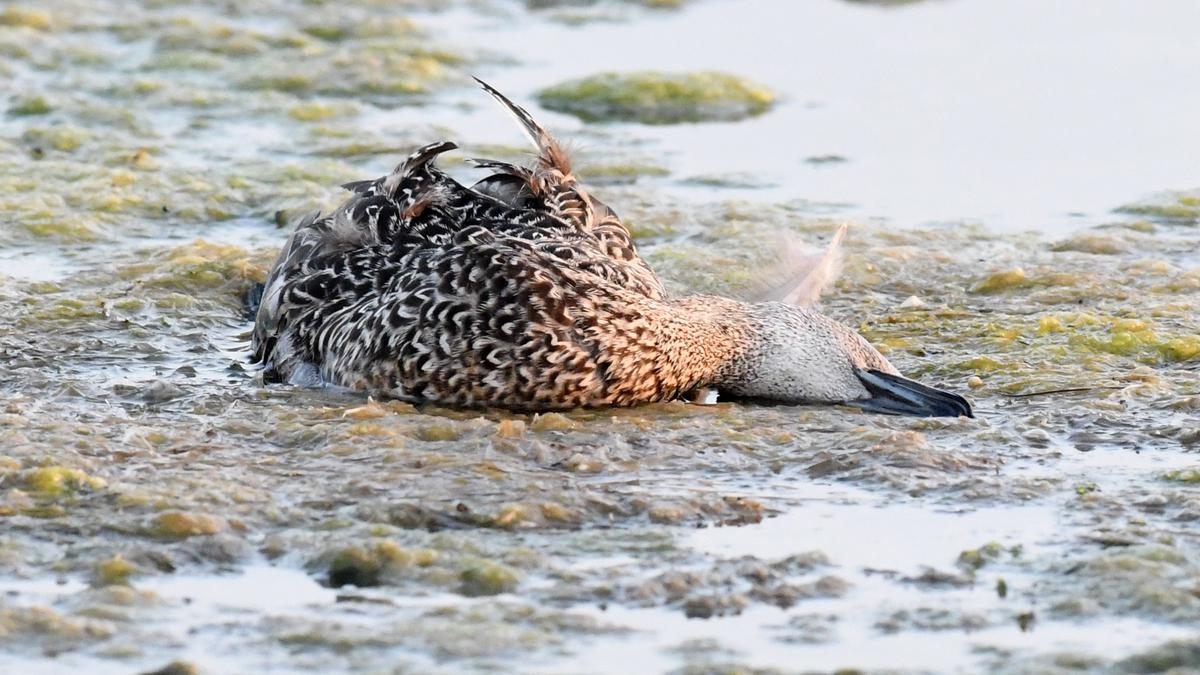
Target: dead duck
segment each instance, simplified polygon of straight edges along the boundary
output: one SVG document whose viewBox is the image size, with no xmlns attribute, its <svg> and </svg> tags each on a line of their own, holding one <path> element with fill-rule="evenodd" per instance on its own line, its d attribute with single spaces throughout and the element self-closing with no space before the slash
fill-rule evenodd
<svg viewBox="0 0 1200 675">
<path fill-rule="evenodd" d="M 537 411 L 604 406 L 627 406 L 672 399 L 702 390 L 787 404 L 849 404 L 871 412 L 923 416 L 973 416 L 965 398 L 907 379 L 859 334 L 810 307 L 827 281 L 841 235 L 779 301 L 754 303 L 708 295 L 669 297 L 614 211 L 579 185 L 563 147 L 525 111 L 490 86 L 479 82 L 518 122 L 538 151 L 533 167 L 476 159 L 491 174 L 468 189 L 435 167 L 435 157 L 457 147 L 446 140 L 418 149 L 385 177 L 344 185 L 353 194 L 333 213 L 304 216 L 282 250 L 261 293 L 252 339 L 253 359 L 264 364 L 264 381 L 370 390 L 415 403 Z"/>
</svg>

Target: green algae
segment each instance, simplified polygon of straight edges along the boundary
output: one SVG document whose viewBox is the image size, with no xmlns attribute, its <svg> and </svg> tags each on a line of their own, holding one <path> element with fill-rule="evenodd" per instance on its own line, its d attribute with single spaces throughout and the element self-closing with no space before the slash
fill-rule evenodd
<svg viewBox="0 0 1200 675">
<path fill-rule="evenodd" d="M 1020 555 L 1019 549 L 1008 548 L 997 542 L 990 542 L 978 548 L 965 550 L 960 553 L 956 563 L 961 567 L 968 570 L 977 570 L 992 562 L 999 560 L 1007 553 L 1014 558 Z"/>
<path fill-rule="evenodd" d="M 5 26 L 27 28 L 39 31 L 48 32 L 55 29 L 56 23 L 53 15 L 49 12 L 42 10 L 28 8 L 14 5 L 6 7 L 0 14 L 0 26 Z"/>
<path fill-rule="evenodd" d="M 1123 206 L 1117 210 L 1122 213 L 1148 217 L 1169 222 L 1195 223 L 1200 220 L 1200 196 L 1193 192 L 1180 193 L 1169 193 L 1147 201 Z"/>
<path fill-rule="evenodd" d="M 1048 315 L 1040 318 L 1038 322 L 1037 334 L 1044 335 L 1054 333 L 1063 333 L 1066 329 L 1061 318 L 1053 315 Z"/>
<path fill-rule="evenodd" d="M 572 419 L 561 413 L 551 413 L 535 414 L 532 419 L 529 425 L 530 429 L 537 432 L 571 430 L 576 429 L 578 425 Z"/>
<path fill-rule="evenodd" d="M 634 183 L 643 178 L 661 177 L 669 175 L 669 170 L 663 167 L 652 164 L 628 162 L 628 163 L 589 164 L 579 171 L 584 180 L 596 184 L 629 184 Z"/>
<path fill-rule="evenodd" d="M 680 182 L 685 185 L 729 189 L 763 189 L 777 186 L 762 178 L 749 174 L 706 174 L 702 175 L 691 176 Z"/>
<path fill-rule="evenodd" d="M 990 373 L 998 371 L 1012 370 L 1013 366 L 987 356 L 979 356 L 963 361 L 958 364 L 959 368 L 972 371 L 978 373 Z"/>
<path fill-rule="evenodd" d="M 1057 243 L 1052 246 L 1051 250 L 1060 252 L 1071 251 L 1104 255 L 1115 255 L 1128 251 L 1127 246 L 1119 238 L 1109 235 L 1097 233 L 1083 233 Z"/>
<path fill-rule="evenodd" d="M 208 514 L 179 511 L 168 511 L 153 518 L 146 531 L 149 536 L 170 539 L 182 539 L 197 536 L 205 536 L 215 534 L 223 529 L 223 525 L 220 520 Z"/>
<path fill-rule="evenodd" d="M 293 93 L 309 91 L 313 89 L 317 81 L 316 77 L 303 73 L 283 73 L 271 75 L 255 75 L 243 81 L 242 86 L 251 89 Z"/>
<path fill-rule="evenodd" d="M 1189 483 L 1200 483 L 1200 469 L 1181 469 L 1168 472 L 1162 475 L 1162 479 L 1170 482 Z"/>
<path fill-rule="evenodd" d="M 634 121 L 649 124 L 670 124 L 707 121 L 731 121 L 763 114 L 775 103 L 775 95 L 763 86 L 729 74 L 713 72 L 680 73 L 636 72 L 632 73 L 605 73 L 567 82 L 541 90 L 538 94 L 539 103 L 550 109 L 572 114 L 586 121 Z"/>
<path fill-rule="evenodd" d="M 1106 337 L 1074 336 L 1071 343 L 1076 346 L 1081 346 L 1094 351 L 1123 356 L 1135 356 L 1145 351 L 1145 347 L 1153 347 L 1157 342 L 1157 338 L 1153 333 L 1146 331 L 1136 331 L 1119 330 Z"/>
<path fill-rule="evenodd" d="M 641 5 L 649 8 L 662 9 L 679 9 L 692 0 L 620 0 L 623 2 Z M 583 4 L 589 4 L 586 0 L 582 3 L 578 0 L 526 0 L 526 4 L 532 9 L 545 9 L 563 6 L 573 7 Z M 590 4 L 597 4 L 596 0 L 592 0 Z"/>
<path fill-rule="evenodd" d="M 1200 667 L 1200 641 L 1184 639 L 1167 642 L 1121 660 L 1114 665 L 1113 672 L 1143 675 L 1158 674 L 1170 675 L 1197 671 Z"/>
<path fill-rule="evenodd" d="M 1160 468 L 1112 470 L 1101 481 L 1060 446 L 1172 455 L 1194 439 L 1180 421 L 1193 412 L 1197 276 L 1186 229 L 1144 222 L 1102 239 L 1048 245 L 962 227 L 894 232 L 855 222 L 843 278 L 824 299 L 826 312 L 865 329 L 905 374 L 956 391 L 976 376 L 981 419 L 964 426 L 801 407 L 780 410 L 726 403 L 711 407 L 666 406 L 507 418 L 496 412 L 451 413 L 258 384 L 244 358 L 247 327 L 239 294 L 263 275 L 294 216 L 341 198 L 337 182 L 376 175 L 393 165 L 376 154 L 408 147 L 409 132 L 359 130 L 360 120 L 416 99 L 383 93 L 404 59 L 374 64 L 364 34 L 387 20 L 357 22 L 331 3 L 272 3 L 270 21 L 257 21 L 262 4 L 241 5 L 237 19 L 216 19 L 175 2 L 156 2 L 112 31 L 91 16 L 76 39 L 119 34 L 114 47 L 69 51 L 42 43 L 21 43 L 30 65 L 59 68 L 78 83 L 76 65 L 93 62 L 99 84 L 36 86 L 53 114 L 10 118 L 15 133 L 0 145 L 0 202 L 13 223 L 0 242 L 65 251 L 72 266 L 57 283 L 0 280 L 0 307 L 20 330 L 0 333 L 0 366 L 9 374 L 0 419 L 0 443 L 13 458 L 0 500 L 6 528 L 0 559 L 6 571 L 98 581 L 109 562 L 115 586 L 178 572 L 195 575 L 246 565 L 220 542 L 250 532 L 260 551 L 283 567 L 318 550 L 364 549 L 356 575 L 378 563 L 371 593 L 339 592 L 339 609 L 363 609 L 364 620 L 340 625 L 328 609 L 223 613 L 232 633 L 269 644 L 274 636 L 313 636 L 312 645 L 334 645 L 326 662 L 316 649 L 281 653 L 279 663 L 318 670 L 341 659 L 370 669 L 383 648 L 439 658 L 443 669 L 504 668 L 543 646 L 566 655 L 601 632 L 570 618 L 522 633 L 546 605 L 662 608 L 713 617 L 737 604 L 711 580 L 720 561 L 688 549 L 694 524 L 742 530 L 766 513 L 821 504 L 806 493 L 796 502 L 797 477 L 829 455 L 847 455 L 835 477 L 844 488 L 865 485 L 878 496 L 971 510 L 990 501 L 1042 508 L 1076 483 L 1092 486 L 1068 513 L 1110 519 L 1109 508 L 1141 520 L 1109 543 L 1176 536 L 1193 512 L 1186 473 L 1167 479 Z M 646 180 L 612 198 L 674 293 L 730 289 L 751 280 L 756 251 L 772 226 L 823 242 L 834 226 L 797 205 L 679 203 Z M 1057 543 L 1033 543 L 1022 575 L 1055 601 L 1097 588 L 1089 622 L 1124 615 L 1164 622 L 1191 619 L 1195 553 L 1184 545 L 1066 574 L 1048 563 L 1096 546 L 1066 517 Z M 179 646 L 159 642 L 159 616 L 88 606 L 108 628 L 83 628 L 71 600 L 45 633 L 118 635 L 80 660 L 99 654 L 129 672 L 146 669 L 146 658 L 122 653 L 120 642 L 137 642 L 160 666 Z M 89 488 L 48 498 L 23 483 L 27 470 L 42 463 L 85 467 L 118 483 L 85 500 Z M 1001 265 L 1029 269 L 1029 285 L 963 294 L 986 278 L 989 242 L 1006 248 Z M 432 55 L 425 91 L 459 85 L 453 54 Z M 305 76 L 306 87 L 287 91 L 231 87 L 260 72 L 273 77 Z M 616 161 L 582 177 L 620 183 L 660 173 Z M 620 580 L 654 577 L 672 568 L 690 571 L 639 597 Z M 394 55 L 437 49 L 437 33 L 380 44 Z M 360 66 L 381 85 L 359 90 L 323 81 Z M 162 510 L 217 519 L 218 529 L 179 522 L 156 535 Z M 403 614 L 414 595 L 431 604 L 428 614 L 394 625 L 370 610 Z M 280 140 L 229 147 L 245 122 Z M 83 112 L 110 97 L 133 110 L 129 119 Z M 1003 610 L 1006 623 L 1029 588 L 1013 575 Z M 196 14 L 166 42 L 157 27 L 175 13 Z M 981 577 L 1014 563 L 981 547 Z M 1036 393 L 1074 386 L 1115 389 L 1009 399 L 1000 393 Z M 825 621 L 853 628 L 855 613 L 832 601 Z M 45 131 L 61 123 L 80 132 L 58 149 Z M 924 447 L 885 435 L 915 428 L 927 436 Z M 785 590 L 743 597 L 750 607 L 789 597 Z M 155 404 L 154 381 L 187 393 Z M 1010 468 L 1033 460 L 1046 476 L 1033 480 Z M 369 538 L 386 537 L 413 557 L 378 548 Z M 459 606 L 438 596 L 445 591 L 480 596 Z M 941 595 L 920 591 L 913 604 L 941 606 Z M 72 17 L 49 4 L 55 32 Z M 927 303 L 921 310 L 896 309 L 910 295 Z M 745 497 L 762 499 L 759 509 L 730 505 Z M 973 464 L 959 450 L 999 461 Z M 122 44 L 153 51 L 145 62 Z M 748 569 L 727 588 L 764 573 Z M 689 580 L 713 596 L 689 595 Z"/>
<path fill-rule="evenodd" d="M 328 42 L 342 42 L 356 38 L 386 38 L 404 35 L 418 35 L 417 25 L 410 18 L 399 16 L 378 17 L 372 21 L 357 21 L 344 17 L 339 17 L 316 24 L 305 25 L 301 29 L 304 33 Z"/>
<path fill-rule="evenodd" d="M 104 316 L 104 311 L 101 303 L 94 301 L 89 301 L 73 298 L 58 298 L 51 303 L 40 308 L 32 315 L 35 319 L 44 321 L 65 322 L 74 322 L 83 320 L 100 318 Z"/>
<path fill-rule="evenodd" d="M 38 494 L 51 497 L 56 497 L 100 490 L 105 488 L 108 484 L 103 479 L 89 475 L 81 470 L 60 466 L 48 466 L 35 469 L 26 473 L 24 477 L 24 483 L 27 488 Z"/>
<path fill-rule="evenodd" d="M 372 549 L 353 547 L 338 551 L 329 562 L 327 572 L 329 585 L 336 588 L 347 585 L 362 587 L 369 587 L 379 585 L 381 572 L 388 557 L 394 549 L 380 545 Z"/>
<path fill-rule="evenodd" d="M 39 96 L 33 96 L 20 99 L 15 102 L 9 107 L 8 112 L 13 115 L 30 116 L 44 115 L 49 113 L 53 110 L 53 106 L 43 97 Z"/>
<path fill-rule="evenodd" d="M 137 567 L 119 554 L 97 563 L 93 578 L 93 583 L 98 586 L 125 585 L 129 583 L 129 579 L 137 571 Z"/>
<path fill-rule="evenodd" d="M 90 643 L 110 637 L 117 631 L 116 627 L 110 622 L 101 621 L 71 616 L 47 607 L 0 607 L 0 633 L 8 644 L 18 644 L 22 641 L 45 642 L 48 646 L 60 643 Z"/>
<path fill-rule="evenodd" d="M 461 584 L 459 588 L 460 593 L 469 597 L 489 596 L 513 591 L 519 583 L 519 577 L 514 570 L 504 565 L 490 561 L 479 561 L 469 564 L 460 574 Z"/>
<path fill-rule="evenodd" d="M 1014 268 L 1009 270 L 995 273 L 973 287 L 972 292 L 983 294 L 997 293 L 1017 289 L 1027 288 L 1033 283 L 1022 268 Z"/>
<path fill-rule="evenodd" d="M 1194 360 L 1200 357 L 1200 335 L 1191 335 L 1172 338 L 1158 344 L 1157 347 L 1163 358 L 1170 362 L 1182 362 Z"/>
<path fill-rule="evenodd" d="M 322 561 L 328 585 L 335 588 L 350 585 L 362 588 L 381 585 L 405 568 L 429 568 L 439 561 L 439 554 L 435 551 L 427 549 L 409 550 L 388 540 L 365 545 L 355 545 L 325 553 Z"/>
<path fill-rule="evenodd" d="M 144 674 L 145 675 L 199 675 L 202 671 L 193 664 L 187 661 L 177 660 L 168 663 L 160 668 Z"/>
<path fill-rule="evenodd" d="M 449 421 L 439 421 L 425 425 L 419 428 L 416 433 L 416 437 L 421 440 L 430 442 L 447 441 L 451 441 L 459 439 L 463 435 L 463 430 L 457 425 Z"/>
<path fill-rule="evenodd" d="M 633 15 L 632 10 L 638 9 L 650 12 L 663 12 L 677 10 L 691 3 L 693 0 L 525 0 L 525 4 L 529 9 L 542 12 L 551 20 L 569 26 L 581 26 L 595 22 L 603 22 L 608 23 L 629 20 Z"/>
<path fill-rule="evenodd" d="M 1113 324 L 1108 335 L 1073 334 L 1067 339 L 1070 346 L 1094 352 L 1134 358 L 1145 363 L 1170 363 L 1187 362 L 1200 356 L 1200 338 L 1193 336 L 1162 337 L 1141 321 L 1125 322 L 1118 321 Z"/>
<path fill-rule="evenodd" d="M 37 127 L 27 130 L 23 136 L 23 140 L 28 144 L 43 147 L 48 147 L 58 151 L 69 153 L 78 149 L 93 136 L 90 132 L 84 128 L 68 125 L 57 125 L 50 127 Z"/>
<path fill-rule="evenodd" d="M 241 80 L 240 84 L 243 88 L 254 91 L 269 91 L 292 94 L 320 94 L 329 96 L 372 95 L 407 96 L 427 93 L 450 80 L 447 65 L 457 65 L 457 60 L 448 54 L 424 52 L 410 48 L 395 47 L 372 53 L 372 57 L 361 62 L 353 62 L 340 58 L 331 57 L 323 60 L 308 60 L 303 64 L 277 64 L 270 70 L 264 70 Z"/>
<path fill-rule="evenodd" d="M 336 118 L 351 116 L 358 113 L 358 108 L 352 104 L 339 104 L 328 102 L 301 102 L 288 109 L 288 115 L 293 119 L 303 122 L 313 122 L 324 121 Z"/>
</svg>

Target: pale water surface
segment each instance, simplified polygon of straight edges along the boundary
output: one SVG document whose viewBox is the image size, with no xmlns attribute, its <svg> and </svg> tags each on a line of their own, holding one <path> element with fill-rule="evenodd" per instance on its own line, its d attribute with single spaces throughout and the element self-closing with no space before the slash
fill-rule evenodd
<svg viewBox="0 0 1200 675">
<path fill-rule="evenodd" d="M 510 87 L 524 85 L 528 93 L 551 82 L 607 70 L 723 70 L 745 75 L 776 88 L 787 100 L 770 115 L 736 124 L 703 124 L 627 131 L 649 141 L 645 151 L 685 173 L 749 175 L 777 188 L 765 192 L 769 199 L 797 199 L 850 205 L 838 212 L 903 225 L 969 220 L 999 231 L 1034 229 L 1063 232 L 1103 218 L 1114 208 L 1167 188 L 1190 189 L 1200 182 L 1200 134 L 1195 133 L 1200 111 L 1200 54 L 1195 35 L 1200 6 L 1186 0 L 1135 3 L 1118 0 L 948 0 L 919 2 L 897 7 L 826 1 L 740 0 L 736 2 L 698 2 L 684 11 L 655 13 L 632 22 L 601 23 L 566 29 L 551 22 L 522 21 L 499 33 L 503 51 L 518 55 L 524 67 L 495 74 Z M 453 36 L 464 24 L 484 34 L 494 19 L 452 12 L 436 24 Z M 833 155 L 847 161 L 813 165 L 804 159 Z"/>
</svg>

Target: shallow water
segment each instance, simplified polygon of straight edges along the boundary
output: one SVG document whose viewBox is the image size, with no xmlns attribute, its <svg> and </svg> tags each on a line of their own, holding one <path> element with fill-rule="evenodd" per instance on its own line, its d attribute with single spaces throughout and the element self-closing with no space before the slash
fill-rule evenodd
<svg viewBox="0 0 1200 675">
<path fill-rule="evenodd" d="M 1200 619 L 1200 375 L 1197 140 L 1190 127 L 1200 110 L 1192 4 L 923 2 L 896 4 L 698 0 L 670 9 L 647 3 L 334 3 L 250 0 L 219 14 L 201 2 L 53 2 L 0 5 L 0 109 L 0 392 L 0 672 L 142 672 L 179 660 L 206 672 L 594 672 L 639 671 L 1150 672 L 1197 670 L 1194 626 Z M 340 393 L 262 387 L 244 358 L 248 331 L 239 295 L 265 272 L 295 216 L 338 199 L 337 183 L 386 171 L 411 147 L 440 136 L 458 139 L 469 153 L 520 157 L 519 134 L 465 76 L 478 72 L 521 101 L 566 78 L 643 66 L 726 70 L 770 85 L 783 96 L 769 113 L 740 122 L 679 125 L 591 124 L 540 110 L 552 127 L 581 145 L 581 174 L 630 221 L 642 249 L 674 291 L 738 293 L 753 287 L 780 237 L 825 242 L 841 218 L 852 221 L 845 270 L 824 308 L 873 340 L 904 372 L 972 395 L 977 420 L 889 419 L 842 409 L 673 404 L 538 416 L 427 410 Z"/>
<path fill-rule="evenodd" d="M 1192 27 L 1200 20 L 1200 6 L 1186 0 L 1150 3 L 1074 0 L 1049 6 L 1037 0 L 1008 2 L 930 1 L 892 8 L 849 2 L 780 2 L 776 0 L 744 0 L 737 2 L 699 2 L 682 13 L 663 13 L 572 29 L 545 22 L 520 22 L 522 37 L 507 44 L 524 66 L 503 76 L 516 95 L 600 69 L 727 70 L 770 84 L 786 98 L 773 114 L 740 123 L 612 130 L 646 141 L 642 151 L 685 176 L 748 176 L 773 189 L 733 191 L 740 197 L 846 205 L 835 212 L 855 218 L 880 218 L 894 224 L 973 221 L 993 231 L 1069 231 L 1107 218 L 1111 209 L 1166 189 L 1191 189 L 1200 183 L 1200 144 L 1192 122 L 1200 112 L 1200 88 L 1182 84 L 1194 81 L 1200 62 Z M 436 24 L 451 33 L 464 23 L 482 30 L 492 19 L 454 12 Z M 621 46 L 598 57 L 557 58 L 580 44 Z M 842 159 L 835 162 L 805 162 L 824 157 Z"/>
</svg>

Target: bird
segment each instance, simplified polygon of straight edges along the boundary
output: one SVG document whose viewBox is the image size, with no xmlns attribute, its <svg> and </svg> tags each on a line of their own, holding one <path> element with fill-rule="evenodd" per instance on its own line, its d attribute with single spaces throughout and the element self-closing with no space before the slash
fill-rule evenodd
<svg viewBox="0 0 1200 675">
<path fill-rule="evenodd" d="M 362 390 L 417 404 L 532 412 L 646 404 L 716 392 L 719 398 L 786 404 L 846 404 L 867 412 L 915 416 L 973 417 L 972 405 L 962 396 L 907 379 L 860 334 L 816 310 L 813 303 L 831 277 L 844 229 L 780 299 L 755 302 L 713 295 L 670 296 L 615 211 L 580 184 L 564 147 L 523 108 L 477 77 L 480 86 L 516 120 L 537 153 L 529 166 L 484 159 L 471 161 L 491 173 L 468 188 L 435 166 L 437 157 L 458 147 L 448 140 L 418 148 L 385 176 L 342 185 L 351 195 L 331 213 L 314 211 L 300 219 L 260 288 L 250 349 L 265 382 Z"/>
</svg>

